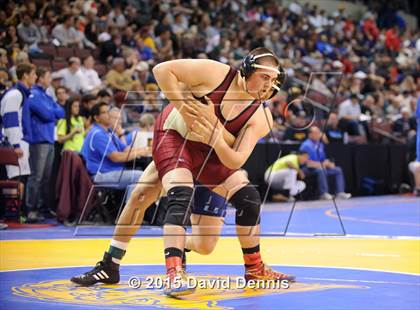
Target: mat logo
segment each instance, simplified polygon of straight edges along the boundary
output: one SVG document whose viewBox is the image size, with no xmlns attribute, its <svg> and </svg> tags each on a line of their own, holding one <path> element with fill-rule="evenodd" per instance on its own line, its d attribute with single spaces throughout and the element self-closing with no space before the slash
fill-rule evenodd
<svg viewBox="0 0 420 310">
<path fill-rule="evenodd" d="M 77 287 L 68 280 L 56 280 L 36 283 L 32 283 L 26 284 L 12 288 L 13 294 L 23 297 L 46 301 L 85 305 L 109 306 L 113 305 L 136 306 L 143 306 L 153 308 L 186 309 L 233 309 L 235 304 L 235 300 L 260 296 L 264 296 L 271 299 L 280 294 L 287 294 L 332 289 L 365 288 L 361 286 L 332 284 L 328 285 L 315 283 L 296 283 L 291 285 L 289 289 L 243 289 L 235 288 L 233 282 L 230 289 L 210 289 L 197 288 L 194 294 L 188 295 L 178 299 L 170 298 L 166 297 L 161 289 L 146 289 L 143 284 L 138 288 L 132 288 L 128 286 L 127 281 L 122 280 L 120 284 L 88 287 Z M 203 281 L 211 281 L 215 279 L 226 278 L 232 279 L 227 276 L 205 275 L 196 278 Z M 162 277 L 159 275 L 137 275 L 137 278 L 145 280 L 152 277 Z"/>
</svg>

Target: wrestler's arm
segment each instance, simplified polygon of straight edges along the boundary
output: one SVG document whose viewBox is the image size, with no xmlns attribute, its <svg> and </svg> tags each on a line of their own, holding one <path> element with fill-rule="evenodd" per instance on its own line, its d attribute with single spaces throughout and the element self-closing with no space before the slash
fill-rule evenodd
<svg viewBox="0 0 420 310">
<path fill-rule="evenodd" d="M 212 60 L 200 59 L 179 59 L 160 63 L 153 68 L 153 73 L 159 87 L 166 97 L 179 111 L 182 107 L 182 105 L 186 103 L 185 94 L 180 86 L 180 82 L 185 84 L 196 96 L 203 96 L 218 86 L 220 82 L 225 76 L 229 70 L 229 66 Z M 211 75 L 212 79 L 209 78 Z"/>
<path fill-rule="evenodd" d="M 267 107 L 260 113 L 259 117 L 255 119 L 244 127 L 236 139 L 233 148 L 229 146 L 224 139 L 215 139 L 214 145 L 214 149 L 220 160 L 225 166 L 231 169 L 238 169 L 242 167 L 250 156 L 258 141 L 269 133 L 273 125 L 273 121 L 271 113 Z"/>
<path fill-rule="evenodd" d="M 229 147 L 233 147 L 235 142 L 236 137 L 233 135 L 223 126 L 223 138 L 226 143 Z"/>
<path fill-rule="evenodd" d="M 218 122 L 218 126 L 222 125 L 223 133 L 223 137 L 227 144 L 231 147 L 233 146 L 235 141 L 236 137 L 229 132 L 221 123 L 219 119 Z M 193 92 L 186 84 L 182 82 L 178 82 L 178 88 L 184 93 L 191 93 Z M 214 113 L 214 109 L 212 112 Z"/>
</svg>

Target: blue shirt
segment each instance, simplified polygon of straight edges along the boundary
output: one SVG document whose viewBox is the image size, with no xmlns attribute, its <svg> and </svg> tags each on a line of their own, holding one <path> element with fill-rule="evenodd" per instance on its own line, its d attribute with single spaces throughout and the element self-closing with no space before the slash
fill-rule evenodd
<svg viewBox="0 0 420 310">
<path fill-rule="evenodd" d="M 317 142 L 316 143 L 309 139 L 307 139 L 301 144 L 300 149 L 300 151 L 308 152 L 309 156 L 309 160 L 319 162 L 325 161 L 326 157 L 324 142 L 323 144 L 321 141 Z"/>
<path fill-rule="evenodd" d="M 146 46 L 141 49 L 138 49 L 138 53 L 139 53 L 141 60 L 147 61 L 151 59 L 153 59 L 153 52 L 151 48 L 147 46 Z"/>
<path fill-rule="evenodd" d="M 120 171 L 124 169 L 124 164 L 111 161 L 108 157 L 112 152 L 123 152 L 126 146 L 112 131 L 111 129 L 106 130 L 102 127 L 95 123 L 88 133 L 85 139 L 80 153 L 85 160 L 88 172 L 92 175 L 99 173 L 105 173 L 113 171 Z"/>
<path fill-rule="evenodd" d="M 34 85 L 31 90 L 31 94 L 28 99 L 28 102 L 31 119 L 30 123 L 31 125 L 31 144 L 44 143 L 54 144 L 55 140 L 54 133 L 57 120 L 65 117 L 65 111 L 52 97 L 47 94 L 45 89 L 38 85 Z"/>
<path fill-rule="evenodd" d="M 134 141 L 134 136 L 135 138 L 134 134 L 135 130 L 133 131 L 131 131 L 125 135 L 125 140 L 127 144 L 127 145 L 131 145 Z"/>
</svg>

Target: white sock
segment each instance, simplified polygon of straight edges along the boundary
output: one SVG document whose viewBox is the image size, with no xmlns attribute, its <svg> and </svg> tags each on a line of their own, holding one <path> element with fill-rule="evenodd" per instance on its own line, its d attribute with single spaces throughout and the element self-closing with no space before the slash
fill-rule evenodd
<svg viewBox="0 0 420 310">
<path fill-rule="evenodd" d="M 125 252 L 128 246 L 128 242 L 123 242 L 113 239 L 112 239 L 110 244 L 110 248 L 109 253 L 110 253 L 112 257 L 112 261 L 117 264 L 120 264 L 121 262 L 122 256 L 118 257 L 114 257 L 115 249 L 117 249 Z M 118 250 L 117 253 L 119 252 Z"/>
</svg>

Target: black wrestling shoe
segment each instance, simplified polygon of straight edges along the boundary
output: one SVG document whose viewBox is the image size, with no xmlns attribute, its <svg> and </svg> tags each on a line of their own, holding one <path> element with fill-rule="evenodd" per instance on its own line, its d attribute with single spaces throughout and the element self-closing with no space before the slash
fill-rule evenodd
<svg viewBox="0 0 420 310">
<path fill-rule="evenodd" d="M 104 256 L 102 261 L 98 262 L 92 270 L 85 273 L 79 276 L 74 277 L 70 278 L 73 283 L 83 286 L 90 286 L 100 282 L 107 284 L 114 284 L 120 282 L 119 265 L 113 262 L 112 261 L 112 256 L 107 252 L 105 252 Z"/>
</svg>

